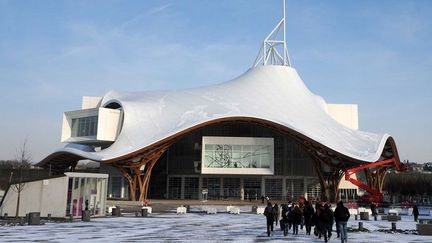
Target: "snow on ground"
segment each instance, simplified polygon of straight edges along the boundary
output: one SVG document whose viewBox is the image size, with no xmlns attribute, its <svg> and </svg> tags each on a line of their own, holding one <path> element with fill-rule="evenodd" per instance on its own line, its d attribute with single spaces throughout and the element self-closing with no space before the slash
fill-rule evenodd
<svg viewBox="0 0 432 243">
<path fill-rule="evenodd" d="M 76 220 L 71 223 L 48 223 L 38 226 L 0 226 L 0 242 L 29 242 L 33 241 L 54 242 L 116 242 L 120 241 L 129 242 L 146 241 L 150 242 L 173 241 L 198 242 L 216 242 L 225 241 L 248 242 L 262 242 L 266 241 L 277 242 L 285 241 L 298 242 L 324 242 L 313 236 L 305 235 L 305 231 L 299 231 L 299 236 L 290 235 L 285 238 L 277 226 L 271 237 L 266 237 L 266 222 L 264 216 L 247 213 L 236 215 L 225 213 L 219 213 L 215 215 L 209 215 L 202 213 L 198 213 L 199 207 L 191 207 L 194 212 L 183 215 L 178 215 L 174 213 L 155 213 L 146 218 L 137 217 L 131 214 L 126 214 L 122 217 L 92 218 L 91 222 L 83 222 Z M 432 242 L 432 236 L 421 236 L 411 233 L 407 234 L 401 233 L 385 233 L 377 230 L 391 228 L 391 222 L 379 220 L 375 221 L 362 221 L 364 227 L 371 232 L 350 232 L 348 236 L 348 242 Z M 397 222 L 397 228 L 404 230 L 415 230 L 416 226 L 412 216 L 402 216 L 402 220 Z M 359 221 L 355 221 L 351 216 L 348 226 L 357 229 Z M 339 242 L 339 239 L 335 239 L 337 233 L 333 231 L 333 236 L 330 242 Z M 223 211 L 222 207 L 218 207 L 218 212 Z M 246 211 L 244 207 L 241 211 Z"/>
</svg>

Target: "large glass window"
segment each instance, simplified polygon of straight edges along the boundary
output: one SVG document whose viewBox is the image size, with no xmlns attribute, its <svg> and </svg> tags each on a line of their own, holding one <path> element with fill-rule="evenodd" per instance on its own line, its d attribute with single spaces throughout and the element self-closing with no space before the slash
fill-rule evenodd
<svg viewBox="0 0 432 243">
<path fill-rule="evenodd" d="M 288 200 L 291 201 L 295 201 L 299 199 L 300 197 L 304 197 L 305 195 L 304 180 L 302 179 L 286 179 L 286 195 Z"/>
<path fill-rule="evenodd" d="M 171 177 L 169 178 L 168 187 L 168 198 L 171 199 L 180 199 L 181 197 L 181 182 L 182 178 L 180 177 Z"/>
<path fill-rule="evenodd" d="M 223 193 L 224 199 L 240 199 L 240 178 L 224 178 L 223 185 Z"/>
<path fill-rule="evenodd" d="M 207 189 L 208 191 L 208 199 L 213 199 L 211 200 L 217 199 L 215 200 L 220 199 L 220 178 L 204 178 L 202 179 L 203 185 L 203 189 Z"/>
<path fill-rule="evenodd" d="M 319 201 L 321 192 L 321 187 L 318 178 L 312 178 L 307 180 L 307 192 L 308 200 L 311 201 Z"/>
<path fill-rule="evenodd" d="M 185 178 L 184 189 L 184 199 L 198 199 L 199 197 L 199 179 L 198 177 L 190 178 L 192 177 L 187 177 Z"/>
<path fill-rule="evenodd" d="M 111 193 L 110 191 L 111 196 L 109 197 L 114 198 L 121 198 L 122 181 L 122 177 L 118 176 L 113 176 L 110 181 L 111 183 Z"/>
<path fill-rule="evenodd" d="M 98 116 L 91 116 L 89 117 L 85 117 L 72 119 L 71 136 L 74 137 L 92 136 L 96 136 L 97 132 Z"/>
<path fill-rule="evenodd" d="M 282 198 L 282 179 L 265 179 L 265 196 L 269 197 L 271 201 L 272 200 L 281 200 Z"/>
<path fill-rule="evenodd" d="M 261 178 L 244 178 L 244 185 L 245 195 L 245 199 L 252 200 L 257 200 L 260 198 L 261 194 Z"/>
<path fill-rule="evenodd" d="M 232 137 L 203 137 L 203 150 L 202 154 L 203 168 L 202 173 L 244 174 L 273 174 L 274 154 L 274 145 L 273 138 Z"/>
</svg>

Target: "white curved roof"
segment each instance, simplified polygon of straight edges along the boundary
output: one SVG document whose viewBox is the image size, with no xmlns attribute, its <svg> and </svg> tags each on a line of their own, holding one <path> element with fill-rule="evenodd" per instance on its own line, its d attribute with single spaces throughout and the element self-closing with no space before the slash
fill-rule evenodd
<svg viewBox="0 0 432 243">
<path fill-rule="evenodd" d="M 294 68 L 286 66 L 269 65 L 252 68 L 239 77 L 227 82 L 211 86 L 186 90 L 164 91 L 129 92 L 119 92 L 111 91 L 103 97 L 102 106 L 116 100 L 122 105 L 124 112 L 124 121 L 122 130 L 114 144 L 106 149 L 96 152 L 86 152 L 81 148 L 69 146 L 56 151 L 75 154 L 92 160 L 101 161 L 111 160 L 137 151 L 147 147 L 170 136 L 200 124 L 217 119 L 233 117 L 250 117 L 270 121 L 296 131 L 325 146 L 344 155 L 359 160 L 371 162 L 378 160 L 389 135 L 375 134 L 351 129 L 340 124 L 327 114 L 325 101 L 319 96 L 313 94 L 305 85 Z"/>
</svg>

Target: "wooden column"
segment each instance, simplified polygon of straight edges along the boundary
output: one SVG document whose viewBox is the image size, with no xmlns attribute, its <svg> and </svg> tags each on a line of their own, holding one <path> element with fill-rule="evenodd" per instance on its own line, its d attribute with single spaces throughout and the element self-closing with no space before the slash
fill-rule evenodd
<svg viewBox="0 0 432 243">
<path fill-rule="evenodd" d="M 389 169 L 388 165 L 384 167 L 374 168 L 368 168 L 364 170 L 365 175 L 368 186 L 377 191 L 382 192 L 383 185 L 384 183 L 385 177 Z"/>
<path fill-rule="evenodd" d="M 130 192 L 130 200 L 135 201 L 139 200 L 143 202 L 147 199 L 148 189 L 150 181 L 151 174 L 153 167 L 169 146 L 169 144 L 165 144 L 150 151 L 143 155 L 144 154 L 135 155 L 135 157 L 120 161 L 115 161 L 108 163 L 117 168 L 126 179 L 128 183 Z M 137 195 L 137 189 L 139 189 L 139 195 Z M 144 166 L 144 170 L 140 170 L 143 168 Z"/>
<path fill-rule="evenodd" d="M 333 203 L 337 203 L 339 192 L 338 187 L 344 173 L 344 169 L 334 166 L 329 166 L 330 171 L 324 173 L 322 166 L 323 161 L 315 156 L 314 157 L 315 167 L 318 177 L 320 181 L 321 189 L 321 200 L 325 201 L 329 201 Z"/>
</svg>

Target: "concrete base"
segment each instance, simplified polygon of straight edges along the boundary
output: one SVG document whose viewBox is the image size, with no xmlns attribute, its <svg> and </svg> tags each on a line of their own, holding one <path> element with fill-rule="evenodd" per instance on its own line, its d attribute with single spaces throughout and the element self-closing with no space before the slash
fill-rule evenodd
<svg viewBox="0 0 432 243">
<path fill-rule="evenodd" d="M 432 235 L 432 224 L 417 224 L 416 227 L 419 235 Z"/>
<path fill-rule="evenodd" d="M 401 216 L 399 215 L 382 215 L 381 218 L 383 220 L 393 221 L 397 221 L 401 220 Z"/>
<path fill-rule="evenodd" d="M 88 210 L 83 210 L 82 213 L 82 221 L 87 222 L 91 221 L 90 220 L 90 211 Z"/>
<path fill-rule="evenodd" d="M 120 207 L 116 206 L 118 207 L 112 208 L 112 216 L 118 217 L 121 216 Z"/>
<path fill-rule="evenodd" d="M 399 215 L 388 215 L 387 218 L 388 221 L 397 221 L 401 220 L 401 216 Z"/>
<path fill-rule="evenodd" d="M 148 217 L 148 212 L 149 214 L 148 209 L 149 208 L 144 207 L 141 209 L 141 216 L 144 217 Z"/>
<path fill-rule="evenodd" d="M 40 225 L 40 212 L 30 212 L 28 215 L 28 225 Z"/>
<path fill-rule="evenodd" d="M 360 212 L 360 220 L 369 220 L 369 213 L 367 212 Z"/>
<path fill-rule="evenodd" d="M 257 208 L 259 208 L 255 205 L 253 205 L 252 208 L 252 212 L 253 214 L 257 214 Z"/>
<path fill-rule="evenodd" d="M 179 214 L 186 214 L 187 212 L 187 208 L 182 206 L 180 208 L 179 206 L 176 210 L 176 213 Z"/>
</svg>

